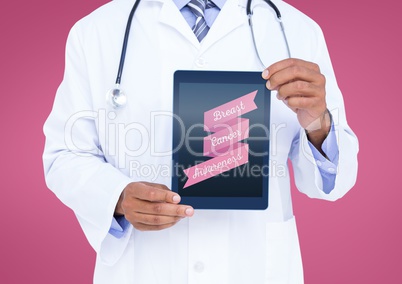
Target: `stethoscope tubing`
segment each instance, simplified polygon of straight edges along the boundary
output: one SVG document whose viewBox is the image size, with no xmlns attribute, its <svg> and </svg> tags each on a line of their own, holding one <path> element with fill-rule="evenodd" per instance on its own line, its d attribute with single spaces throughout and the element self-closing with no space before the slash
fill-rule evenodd
<svg viewBox="0 0 402 284">
<path fill-rule="evenodd" d="M 133 18 L 139 4 L 141 0 L 136 0 L 131 10 L 127 21 L 122 48 L 118 70 L 115 83 L 116 84 L 115 88 L 110 90 L 108 94 L 112 94 L 111 98 L 113 102 L 112 105 L 117 108 L 124 106 L 118 104 L 115 99 L 117 94 L 122 94 L 120 87 L 124 66 L 127 49 L 129 36 Z M 284 39 L 286 45 L 288 56 L 291 57 L 289 45 L 286 35 L 284 26 L 282 20 L 282 15 L 277 7 L 272 1 L 268 0 L 263 0 L 275 11 L 277 19 L 279 22 Z M 253 29 L 252 24 L 252 10 L 251 8 L 252 0 L 247 1 L 246 11 L 249 21 L 249 25 L 251 29 L 252 37 L 255 50 L 260 61 L 263 67 L 265 68 L 264 64 L 261 59 L 257 48 Z"/>
<path fill-rule="evenodd" d="M 280 18 L 282 17 L 280 12 L 276 5 L 271 1 L 269 0 L 264 0 L 275 12 L 278 19 L 282 19 Z M 252 14 L 251 8 L 252 0 L 249 0 L 247 1 L 246 12 L 248 16 Z"/>
<path fill-rule="evenodd" d="M 268 0 L 262 0 L 265 2 L 275 11 L 276 16 L 279 23 L 286 47 L 287 51 L 288 57 L 291 58 L 291 53 L 288 40 L 286 34 L 284 25 L 282 20 L 282 16 L 280 11 L 278 8 L 272 1 Z M 247 3 L 246 7 L 246 11 L 248 18 L 248 20 L 251 31 L 255 51 L 260 62 L 264 69 L 265 68 L 266 68 L 259 54 L 255 38 L 252 19 L 253 12 L 251 8 L 252 0 L 248 0 Z"/>
<path fill-rule="evenodd" d="M 115 84 L 120 86 L 124 65 L 125 59 L 128 43 L 129 36 L 132 23 L 132 20 L 136 10 L 140 2 L 140 0 L 136 0 L 135 4 L 133 6 L 129 15 L 128 20 L 126 26 L 124 38 L 122 48 L 119 65 L 118 71 Z"/>
</svg>

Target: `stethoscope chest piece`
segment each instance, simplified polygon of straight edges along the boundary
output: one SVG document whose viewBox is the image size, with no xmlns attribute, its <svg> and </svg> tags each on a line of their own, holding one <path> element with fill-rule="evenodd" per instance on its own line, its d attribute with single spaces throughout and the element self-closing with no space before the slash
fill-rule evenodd
<svg viewBox="0 0 402 284">
<path fill-rule="evenodd" d="M 118 87 L 116 87 L 108 91 L 107 96 L 107 101 L 113 108 L 118 109 L 122 108 L 126 105 L 127 101 L 127 98 L 123 91 Z"/>
</svg>

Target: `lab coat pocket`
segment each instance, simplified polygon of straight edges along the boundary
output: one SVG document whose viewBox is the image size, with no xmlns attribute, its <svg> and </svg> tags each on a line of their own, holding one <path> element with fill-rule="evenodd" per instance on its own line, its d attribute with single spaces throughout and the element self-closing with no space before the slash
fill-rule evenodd
<svg viewBox="0 0 402 284">
<path fill-rule="evenodd" d="M 299 284 L 303 283 L 303 276 L 302 265 L 295 219 L 294 217 L 284 222 L 274 222 L 266 224 L 266 239 L 267 243 L 266 250 L 266 257 L 267 261 L 266 272 L 266 279 L 265 283 L 274 284 Z"/>
</svg>

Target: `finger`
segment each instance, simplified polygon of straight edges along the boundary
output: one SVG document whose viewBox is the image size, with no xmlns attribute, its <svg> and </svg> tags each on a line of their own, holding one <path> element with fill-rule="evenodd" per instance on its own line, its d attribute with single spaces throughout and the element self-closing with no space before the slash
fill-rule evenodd
<svg viewBox="0 0 402 284">
<path fill-rule="evenodd" d="M 316 98 L 310 97 L 298 97 L 294 96 L 286 99 L 285 102 L 288 106 L 290 108 L 294 111 L 297 112 L 297 110 L 302 109 L 311 109 L 317 104 L 316 100 L 317 102 Z"/>
<path fill-rule="evenodd" d="M 140 231 L 156 231 L 166 229 L 171 227 L 177 223 L 173 223 L 162 225 L 150 225 L 139 223 L 132 223 L 135 228 Z"/>
<path fill-rule="evenodd" d="M 154 202 L 163 202 L 174 203 L 176 204 L 180 202 L 180 197 L 177 193 L 173 192 L 166 187 L 162 185 L 158 186 L 159 185 L 145 183 L 141 182 L 142 183 L 135 183 L 130 187 L 126 193 L 126 197 L 131 197 L 149 201 Z"/>
<path fill-rule="evenodd" d="M 166 185 L 162 184 L 155 183 L 145 182 L 141 182 L 146 185 L 151 186 L 164 190 L 170 190 Z"/>
<path fill-rule="evenodd" d="M 281 70 L 286 69 L 293 66 L 298 66 L 303 67 L 309 69 L 318 73 L 320 73 L 320 69 L 318 65 L 312 62 L 307 61 L 295 58 L 289 58 L 277 62 L 273 64 L 268 67 L 263 71 L 262 76 L 265 79 L 270 79 L 271 76 Z"/>
<path fill-rule="evenodd" d="M 151 202 L 143 200 L 137 199 L 132 199 L 129 204 L 127 204 L 126 214 L 127 215 L 133 214 L 133 212 L 136 212 L 144 214 L 159 215 L 165 216 L 184 217 L 189 217 L 194 214 L 194 210 L 191 206 L 175 204 L 168 203 L 162 202 Z"/>
<path fill-rule="evenodd" d="M 287 68 L 280 70 L 276 73 L 272 74 L 267 82 L 267 86 L 270 90 L 274 90 L 285 84 L 295 81 L 303 81 L 319 85 L 324 85 L 325 81 L 323 75 L 311 69 L 295 65 L 297 66 L 291 66 Z"/>
<path fill-rule="evenodd" d="M 158 215 L 146 214 L 137 212 L 133 212 L 129 217 L 135 223 L 140 223 L 145 225 L 160 226 L 166 225 L 168 224 L 172 224 L 176 223 L 182 219 L 183 219 L 183 217 L 175 216 L 168 216 Z"/>
<path fill-rule="evenodd" d="M 309 82 L 303 81 L 294 81 L 283 85 L 278 88 L 277 97 L 278 99 L 283 100 L 287 99 L 291 97 L 313 97 L 324 98 L 325 94 L 325 93 L 322 88 L 313 84 Z"/>
</svg>

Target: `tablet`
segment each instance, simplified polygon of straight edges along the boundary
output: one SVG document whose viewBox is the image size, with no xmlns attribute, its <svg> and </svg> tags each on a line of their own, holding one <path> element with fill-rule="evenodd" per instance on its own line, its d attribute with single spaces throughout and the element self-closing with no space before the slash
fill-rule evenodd
<svg viewBox="0 0 402 284">
<path fill-rule="evenodd" d="M 270 109 L 270 92 L 265 86 L 266 81 L 261 77 L 261 72 L 201 71 L 176 71 L 174 75 L 173 136 L 173 156 L 172 189 L 181 196 L 181 203 L 190 205 L 197 209 L 265 210 L 268 206 Z"/>
</svg>

